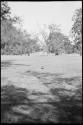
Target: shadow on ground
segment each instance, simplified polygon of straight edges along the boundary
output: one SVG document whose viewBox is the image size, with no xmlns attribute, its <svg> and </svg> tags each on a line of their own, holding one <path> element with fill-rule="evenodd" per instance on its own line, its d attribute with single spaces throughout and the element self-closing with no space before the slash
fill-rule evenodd
<svg viewBox="0 0 83 125">
<path fill-rule="evenodd" d="M 11 66 L 12 64 L 12 60 L 8 61 L 1 61 L 1 66 L 2 70 L 3 68 L 7 68 Z"/>
<path fill-rule="evenodd" d="M 30 66 L 32 65 L 20 64 L 13 64 L 13 60 L 8 60 L 10 61 L 3 61 L 2 60 L 1 65 L 2 70 L 3 68 L 7 68 L 11 66 Z"/>
<path fill-rule="evenodd" d="M 49 84 L 44 83 L 49 87 L 49 85 L 53 84 L 54 85 L 55 83 L 55 89 L 54 87 L 50 88 L 50 93 L 54 96 L 58 95 L 57 96 L 59 97 L 59 101 L 53 100 L 50 99 L 48 102 L 41 102 L 43 103 L 37 102 L 35 103 L 28 98 L 28 90 L 27 90 L 23 88 L 16 88 L 16 87 L 12 85 L 8 86 L 8 85 L 1 88 L 1 122 L 4 123 L 52 123 L 82 123 L 82 95 L 81 80 L 77 77 L 68 79 L 62 78 L 58 78 L 50 81 Z M 72 84 L 77 85 L 72 88 L 70 86 L 65 88 L 65 87 L 61 85 L 64 83 L 64 85 L 68 84 L 71 85 Z M 56 79 L 57 83 L 56 85 L 55 81 Z M 37 73 L 36 76 L 38 76 Z M 39 79 L 41 77 L 40 75 Z M 45 78 L 45 73 L 44 76 Z"/>
</svg>

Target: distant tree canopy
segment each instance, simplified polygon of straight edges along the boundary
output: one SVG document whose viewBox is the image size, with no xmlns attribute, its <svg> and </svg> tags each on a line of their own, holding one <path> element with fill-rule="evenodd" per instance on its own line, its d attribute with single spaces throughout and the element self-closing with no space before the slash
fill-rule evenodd
<svg viewBox="0 0 83 125">
<path fill-rule="evenodd" d="M 72 19 L 73 19 L 73 25 L 71 30 L 74 38 L 74 41 L 75 45 L 72 45 L 68 37 L 69 36 L 66 36 L 62 33 L 60 28 L 56 24 L 52 24 L 48 25 L 48 28 L 47 28 L 49 32 L 48 35 L 45 31 L 45 29 L 40 31 L 41 34 L 45 43 L 45 44 L 41 50 L 41 48 L 39 44 L 38 45 L 39 40 L 39 36 L 32 37 L 32 34 L 27 33 L 26 31 L 22 31 L 21 29 L 17 29 L 14 25 L 16 22 L 16 24 L 21 22 L 21 21 L 20 17 L 14 16 L 15 17 L 11 17 L 11 8 L 9 6 L 7 1 L 2 1 L 1 4 L 1 54 L 28 54 L 30 53 L 39 51 L 45 49 L 49 53 L 55 53 L 55 55 L 57 55 L 61 53 L 67 53 L 69 54 L 74 52 L 78 52 L 82 53 L 82 9 L 77 9 Z"/>
<path fill-rule="evenodd" d="M 82 53 L 82 8 L 76 10 L 74 15 L 73 16 L 72 21 L 73 19 L 73 25 L 71 31 L 72 29 L 72 34 L 74 38 L 74 44 L 75 42 L 74 48 L 75 52 L 80 52 L 81 55 Z"/>
<path fill-rule="evenodd" d="M 41 47 L 37 44 L 38 40 L 38 39 L 33 38 L 33 40 L 30 35 L 26 32 L 26 34 L 22 31 L 20 30 L 22 29 L 18 29 L 12 24 L 17 23 L 20 21 L 20 18 L 16 16 L 12 18 L 11 15 L 10 7 L 8 6 L 8 2 L 1 2 L 1 54 L 28 54 L 34 51 L 38 51 L 40 48 Z"/>
<path fill-rule="evenodd" d="M 32 52 L 37 51 L 39 50 L 40 46 L 37 44 L 38 40 L 34 38 L 32 40 L 31 36 L 28 35 L 28 32 L 26 37 L 24 34 L 20 29 L 18 31 L 12 24 L 10 20 L 10 22 L 8 21 L 3 21 L 1 25 L 1 44 L 2 54 L 28 54 Z"/>
<path fill-rule="evenodd" d="M 44 41 L 46 44 L 47 49 L 48 53 L 55 53 L 55 55 L 57 55 L 61 53 L 68 53 L 68 54 L 73 52 L 73 47 L 70 42 L 69 38 L 63 34 L 58 26 L 54 24 L 52 24 L 48 26 L 49 31 L 49 35 L 46 35 L 46 31 L 45 33 L 42 29 L 41 33 L 44 39 Z"/>
<path fill-rule="evenodd" d="M 55 53 L 55 54 L 64 53 L 72 53 L 72 49 L 71 51 L 69 48 L 71 45 L 69 40 L 67 36 L 65 36 L 60 32 L 55 31 L 55 32 L 50 33 L 48 39 L 48 43 L 49 51 Z M 68 48 L 70 51 L 71 52 L 68 52 Z M 71 48 L 72 48 L 72 47 L 71 46 Z"/>
</svg>

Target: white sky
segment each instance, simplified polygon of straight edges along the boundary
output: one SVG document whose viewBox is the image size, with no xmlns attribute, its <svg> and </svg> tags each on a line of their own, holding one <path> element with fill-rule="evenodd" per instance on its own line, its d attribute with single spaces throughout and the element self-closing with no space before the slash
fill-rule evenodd
<svg viewBox="0 0 83 125">
<path fill-rule="evenodd" d="M 39 31 L 39 27 L 42 27 L 44 23 L 45 25 L 46 23 L 46 25 L 54 23 L 55 24 L 60 25 L 61 28 L 63 33 L 67 35 L 69 35 L 69 32 L 71 28 L 72 24 L 72 17 L 74 13 L 75 9 L 77 9 L 81 7 L 82 7 L 82 2 L 80 1 L 67 1 L 59 2 L 61 1 L 49 2 L 18 2 L 14 1 L 16 2 L 8 2 L 10 7 L 11 7 L 11 11 L 13 15 L 16 15 L 21 17 L 23 22 L 23 28 L 27 30 L 27 31 L 31 33 L 32 32 L 37 32 Z"/>
</svg>

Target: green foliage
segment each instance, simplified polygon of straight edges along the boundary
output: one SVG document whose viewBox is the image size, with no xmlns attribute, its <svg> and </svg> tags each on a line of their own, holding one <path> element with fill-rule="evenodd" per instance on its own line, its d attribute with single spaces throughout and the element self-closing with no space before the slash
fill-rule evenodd
<svg viewBox="0 0 83 125">
<path fill-rule="evenodd" d="M 82 54 L 82 8 L 81 8 L 76 10 L 74 15 L 72 19 L 74 23 L 73 24 L 72 28 L 72 32 L 74 39 L 75 47 L 74 45 L 75 49 L 74 48 L 75 52 L 78 52 Z"/>
<path fill-rule="evenodd" d="M 58 25 L 54 24 L 50 24 L 48 27 L 48 28 L 50 32 L 51 33 L 58 32 L 62 31 L 61 30 Z"/>
<path fill-rule="evenodd" d="M 10 16 L 11 11 L 10 13 L 10 7 L 8 5 L 7 1 L 1 1 L 1 20 L 5 20 L 9 18 Z"/>
<path fill-rule="evenodd" d="M 67 54 L 70 54 L 74 52 L 73 47 L 73 46 L 70 42 L 66 42 L 64 43 L 65 51 Z"/>
<path fill-rule="evenodd" d="M 70 42 L 69 38 L 62 33 L 61 34 L 60 28 L 56 27 L 56 25 L 53 25 L 53 24 L 49 26 L 50 30 L 51 30 L 49 34 L 49 36 L 47 42 L 48 47 L 48 51 L 52 53 L 56 53 L 54 54 L 57 55 L 61 53 L 71 53 L 72 52 L 71 49 L 73 47 L 69 47 L 73 45 L 70 44 Z"/>
<path fill-rule="evenodd" d="M 45 50 L 49 53 L 55 53 L 55 55 L 58 55 L 62 53 L 67 53 L 68 54 L 73 53 L 73 47 L 68 37 L 64 35 L 61 31 L 60 27 L 54 24 L 50 24 L 48 27 L 49 32 L 48 36 L 47 33 L 43 30 L 41 30 L 41 34 L 44 40 L 45 44 L 43 48 Z"/>
<path fill-rule="evenodd" d="M 1 21 L 6 20 L 11 20 L 12 23 L 18 23 L 16 22 L 20 23 L 21 21 L 20 17 L 14 16 L 15 17 L 11 18 L 11 8 L 9 6 L 7 1 L 1 1 L 1 16 L 0 14 L 1 18 Z"/>
<path fill-rule="evenodd" d="M 82 9 L 81 8 L 76 10 L 74 15 L 72 19 L 74 23 L 72 29 L 72 33 L 74 34 L 75 38 L 76 36 L 81 34 L 82 32 Z"/>
<path fill-rule="evenodd" d="M 16 17 L 11 18 L 11 11 L 10 7 L 9 7 L 7 2 L 1 2 L 1 54 L 29 54 L 33 52 L 37 52 L 41 50 L 40 47 L 39 43 L 38 45 L 39 40 L 38 36 L 32 38 L 31 34 L 30 34 L 25 31 L 21 31 L 21 29 L 18 29 L 12 24 L 16 23 L 20 23 L 21 21 L 20 17 L 14 16 Z M 63 34 L 58 26 L 54 24 L 52 24 L 48 26 L 49 34 L 48 36 L 46 32 L 45 33 L 45 29 L 41 31 L 41 34 L 44 40 L 45 44 L 43 50 L 45 50 L 50 53 L 55 53 L 55 55 L 57 55 L 61 53 L 65 53 L 69 54 L 75 52 L 81 53 L 82 55 L 82 9 L 78 9 L 73 17 L 74 25 L 73 23 L 72 29 L 72 33 L 74 37 L 74 41 L 75 45 L 73 46 L 70 42 L 69 38 Z"/>
<path fill-rule="evenodd" d="M 38 40 L 39 39 L 35 38 L 32 39 L 30 34 L 26 33 L 25 34 L 22 30 L 21 32 L 21 29 L 18 29 L 12 24 L 16 23 L 20 23 L 20 21 L 21 21 L 19 17 L 15 16 L 16 17 L 11 18 L 10 7 L 9 7 L 7 2 L 1 2 L 1 54 L 9 54 L 7 55 L 14 54 L 12 55 L 17 54 L 15 55 L 20 54 L 26 54 L 30 55 L 28 54 L 35 51 L 39 51 L 40 46 L 37 44 Z"/>
</svg>

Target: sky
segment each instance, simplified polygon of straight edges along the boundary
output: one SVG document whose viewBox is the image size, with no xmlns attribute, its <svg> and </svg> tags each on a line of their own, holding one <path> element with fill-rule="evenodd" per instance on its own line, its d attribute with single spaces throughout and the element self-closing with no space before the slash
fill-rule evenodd
<svg viewBox="0 0 83 125">
<path fill-rule="evenodd" d="M 44 24 L 46 27 L 50 24 L 53 24 L 60 25 L 60 27 L 62 31 L 65 35 L 69 35 L 69 33 L 73 23 L 72 21 L 72 17 L 76 9 L 80 9 L 78 8 L 82 7 L 82 2 L 80 1 L 64 1 L 60 2 L 62 1 L 46 2 L 28 2 L 20 1 L 22 2 L 11 1 L 13 2 L 8 2 L 8 3 L 11 8 L 12 16 L 16 15 L 17 16 L 21 17 L 22 21 L 22 28 L 24 29 L 28 32 L 33 33 L 33 32 L 38 33 L 43 26 Z"/>
</svg>

